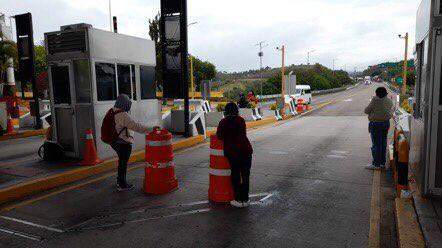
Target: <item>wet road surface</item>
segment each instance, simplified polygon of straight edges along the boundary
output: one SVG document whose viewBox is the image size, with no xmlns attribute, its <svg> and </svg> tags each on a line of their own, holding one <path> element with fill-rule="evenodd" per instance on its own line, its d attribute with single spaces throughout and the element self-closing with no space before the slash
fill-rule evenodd
<svg viewBox="0 0 442 248">
<path fill-rule="evenodd" d="M 215 205 L 207 202 L 209 150 L 205 144 L 179 152 L 175 156 L 176 171 L 180 186 L 178 190 L 163 196 L 147 196 L 141 190 L 144 173 L 143 168 L 130 171 L 128 178 L 137 186 L 135 191 L 120 193 L 115 190 L 115 176 L 111 174 L 74 184 L 28 201 L 0 214 L 0 247 L 215 247 L 367 247 L 369 228 L 372 173 L 363 167 L 370 163 L 370 142 L 367 130 L 367 119 L 362 112 L 373 94 L 376 85 L 363 86 L 341 93 L 333 99 L 333 103 L 307 116 L 268 127 L 250 131 L 249 135 L 255 150 L 251 175 L 252 205 L 246 209 L 234 209 L 227 205 Z"/>
</svg>

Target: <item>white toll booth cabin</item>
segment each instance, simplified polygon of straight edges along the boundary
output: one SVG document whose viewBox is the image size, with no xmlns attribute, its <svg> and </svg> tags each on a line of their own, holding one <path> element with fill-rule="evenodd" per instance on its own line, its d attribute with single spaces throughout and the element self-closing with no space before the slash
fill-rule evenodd
<svg viewBox="0 0 442 248">
<path fill-rule="evenodd" d="M 66 156 L 81 159 L 84 152 L 85 131 L 92 128 L 99 158 L 108 158 L 115 155 L 110 146 L 102 142 L 100 132 L 102 121 L 107 111 L 112 108 L 118 95 L 124 93 L 130 96 L 132 100 L 132 106 L 130 114 L 135 120 L 149 126 L 161 125 L 161 106 L 156 97 L 155 72 L 156 58 L 154 41 L 97 29 L 88 24 L 76 24 L 61 27 L 60 31 L 45 33 L 45 41 L 48 63 L 50 97 L 53 125 L 53 140 L 60 144 L 65 150 Z M 143 149 L 145 142 L 145 134 L 134 134 L 134 149 Z"/>
</svg>

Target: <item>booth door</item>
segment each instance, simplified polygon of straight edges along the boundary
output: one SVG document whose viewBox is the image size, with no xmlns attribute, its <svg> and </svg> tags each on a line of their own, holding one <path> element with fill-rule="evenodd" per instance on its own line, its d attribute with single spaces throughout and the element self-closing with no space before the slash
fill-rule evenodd
<svg viewBox="0 0 442 248">
<path fill-rule="evenodd" d="M 78 157 L 79 155 L 76 129 L 75 112 L 73 100 L 75 99 L 73 94 L 74 92 L 72 67 L 70 63 L 50 64 L 50 73 L 52 90 L 51 95 L 53 102 L 54 109 L 53 110 L 53 122 L 55 130 L 56 140 L 65 150 L 68 157 Z"/>
<path fill-rule="evenodd" d="M 435 61 L 434 80 L 432 80 L 433 84 L 432 86 L 433 90 L 432 103 L 430 114 L 431 121 L 430 154 L 430 184 L 432 187 L 432 194 L 442 196 L 442 126 L 442 88 L 441 84 L 442 78 L 442 33 L 438 30 L 435 35 L 436 45 L 434 61 Z"/>
</svg>

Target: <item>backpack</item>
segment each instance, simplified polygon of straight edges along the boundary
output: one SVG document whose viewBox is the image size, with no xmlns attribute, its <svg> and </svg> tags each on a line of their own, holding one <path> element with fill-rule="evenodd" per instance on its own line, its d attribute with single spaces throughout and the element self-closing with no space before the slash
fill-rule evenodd
<svg viewBox="0 0 442 248">
<path fill-rule="evenodd" d="M 106 114 L 103 120 L 101 128 L 101 139 L 103 142 L 107 144 L 111 144 L 118 139 L 121 132 L 119 134 L 116 129 L 115 119 L 115 115 L 119 113 L 124 112 L 123 110 L 114 111 L 113 109 L 110 109 Z M 123 131 L 124 129 L 120 130 Z"/>
<path fill-rule="evenodd" d="M 65 158 L 64 154 L 64 150 L 60 145 L 55 142 L 51 141 L 45 141 L 43 145 L 38 149 L 38 153 L 39 157 L 43 159 L 45 161 L 52 162 L 59 161 Z"/>
</svg>

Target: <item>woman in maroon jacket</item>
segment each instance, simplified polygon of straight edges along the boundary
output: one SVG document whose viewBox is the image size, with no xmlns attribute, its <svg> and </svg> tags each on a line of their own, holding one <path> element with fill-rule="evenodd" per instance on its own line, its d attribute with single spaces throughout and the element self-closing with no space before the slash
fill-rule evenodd
<svg viewBox="0 0 442 248">
<path fill-rule="evenodd" d="M 236 104 L 231 102 L 226 105 L 224 113 L 226 117 L 220 121 L 217 130 L 217 135 L 218 139 L 222 140 L 224 144 L 224 155 L 229 161 L 231 168 L 231 178 L 234 191 L 234 199 L 230 204 L 236 207 L 245 207 L 249 205 L 249 179 L 252 160 L 252 156 L 253 150 L 250 142 L 246 135 L 246 125 L 244 119 L 239 116 L 239 110 Z"/>
</svg>

